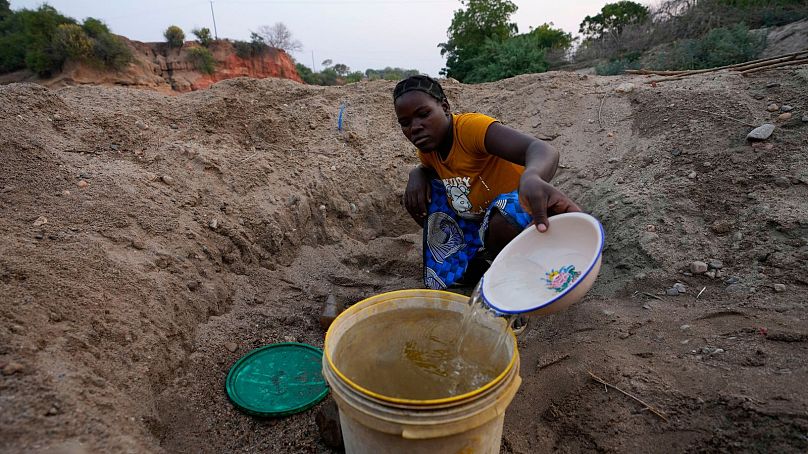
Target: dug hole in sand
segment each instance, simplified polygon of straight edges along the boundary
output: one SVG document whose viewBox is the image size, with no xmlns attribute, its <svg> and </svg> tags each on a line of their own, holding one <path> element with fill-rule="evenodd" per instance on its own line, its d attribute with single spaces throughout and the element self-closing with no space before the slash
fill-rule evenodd
<svg viewBox="0 0 808 454">
<path fill-rule="evenodd" d="M 348 304 L 388 290 L 421 287 L 421 234 L 400 203 L 407 175 L 418 159 L 396 124 L 391 101 L 392 82 L 366 82 L 325 89 L 283 80 L 235 79 L 177 97 L 124 88 L 74 87 L 52 90 L 28 83 L 0 86 L 0 452 L 329 452 L 317 433 L 313 410 L 287 418 L 262 420 L 239 413 L 228 401 L 222 385 L 230 365 L 249 350 L 272 342 L 296 341 L 322 347 L 323 333 L 318 323 L 319 307 L 330 292 Z M 718 73 L 651 85 L 642 77 L 597 77 L 555 72 L 478 85 L 444 84 L 454 111 L 479 111 L 552 143 L 563 156 L 554 183 L 602 222 L 608 234 L 601 275 L 588 297 L 565 312 L 537 319 L 519 340 L 523 383 L 506 416 L 502 453 L 722 451 L 803 452 L 808 448 L 808 395 L 804 391 L 808 360 L 808 141 L 806 67 L 757 73 L 750 77 Z M 763 122 L 777 125 L 768 141 L 749 144 L 746 133 Z M 665 421 L 636 401 L 593 380 L 588 371 L 666 414 Z M 793 106 L 791 119 L 766 110 L 773 103 Z M 340 104 L 346 105 L 344 131 L 336 130 Z"/>
</svg>

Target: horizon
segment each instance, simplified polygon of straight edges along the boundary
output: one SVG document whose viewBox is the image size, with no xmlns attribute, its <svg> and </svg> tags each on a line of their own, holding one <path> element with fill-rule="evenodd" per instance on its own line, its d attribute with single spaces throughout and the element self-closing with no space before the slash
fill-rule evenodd
<svg viewBox="0 0 808 454">
<path fill-rule="evenodd" d="M 170 24 L 182 27 L 188 41 L 193 39 L 191 29 L 207 27 L 221 39 L 249 40 L 250 32 L 261 26 L 283 22 L 302 45 L 303 51 L 290 53 L 294 60 L 317 71 L 322 69 L 322 62 L 327 59 L 347 65 L 354 71 L 392 67 L 414 69 L 436 77 L 446 63 L 437 46 L 448 39 L 446 33 L 455 11 L 462 6 L 459 0 L 216 0 L 143 0 L 139 2 L 112 2 L 97 0 L 10 0 L 11 9 L 35 9 L 46 2 L 64 15 L 80 21 L 90 16 L 104 21 L 114 33 L 135 41 L 150 42 L 164 42 L 162 33 Z M 517 24 L 520 34 L 547 22 L 577 37 L 578 26 L 585 16 L 596 14 L 608 0 L 586 0 L 562 5 L 546 0 L 534 1 L 514 1 L 518 9 L 510 19 Z M 211 4 L 215 14 L 216 28 L 212 20 Z M 312 8 L 319 8 L 318 14 L 311 14 Z M 543 14 L 542 10 L 553 10 L 551 14 Z"/>
</svg>

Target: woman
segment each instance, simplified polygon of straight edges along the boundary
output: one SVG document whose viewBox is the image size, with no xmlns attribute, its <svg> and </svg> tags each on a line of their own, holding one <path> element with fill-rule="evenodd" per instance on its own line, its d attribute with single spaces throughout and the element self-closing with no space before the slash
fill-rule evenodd
<svg viewBox="0 0 808 454">
<path fill-rule="evenodd" d="M 558 168 L 559 153 L 549 144 L 503 125 L 493 118 L 477 113 L 451 114 L 447 98 L 438 82 L 427 76 L 413 76 L 399 82 L 394 89 L 394 108 L 403 133 L 417 148 L 421 164 L 411 171 L 404 197 L 404 205 L 415 221 L 424 228 L 424 281 L 427 288 L 442 289 L 456 283 L 462 285 L 474 284 L 496 254 L 531 222 L 542 233 L 550 227 L 548 216 L 580 210 L 572 200 L 549 183 Z"/>
</svg>

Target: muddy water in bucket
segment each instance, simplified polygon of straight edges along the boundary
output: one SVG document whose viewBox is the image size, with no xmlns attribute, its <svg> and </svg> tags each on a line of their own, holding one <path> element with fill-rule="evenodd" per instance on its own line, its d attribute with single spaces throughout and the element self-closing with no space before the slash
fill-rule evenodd
<svg viewBox="0 0 808 454">
<path fill-rule="evenodd" d="M 479 305 L 470 305 L 466 313 L 426 308 L 401 310 L 377 314 L 359 323 L 346 333 L 334 356 L 344 374 L 359 385 L 374 392 L 396 398 L 423 400 L 451 397 L 474 391 L 492 380 L 504 371 L 510 359 L 504 340 L 509 336 L 505 319 L 496 320 L 486 314 Z"/>
</svg>

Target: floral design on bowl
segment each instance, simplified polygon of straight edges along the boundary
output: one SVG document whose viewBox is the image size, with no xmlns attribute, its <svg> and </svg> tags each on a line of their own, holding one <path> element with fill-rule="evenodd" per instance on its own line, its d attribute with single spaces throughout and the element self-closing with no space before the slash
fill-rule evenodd
<svg viewBox="0 0 808 454">
<path fill-rule="evenodd" d="M 552 270 L 546 274 L 546 278 L 547 288 L 559 293 L 566 289 L 580 276 L 580 272 L 575 270 L 575 266 L 573 265 L 562 266 L 559 270 L 550 269 Z"/>
</svg>

